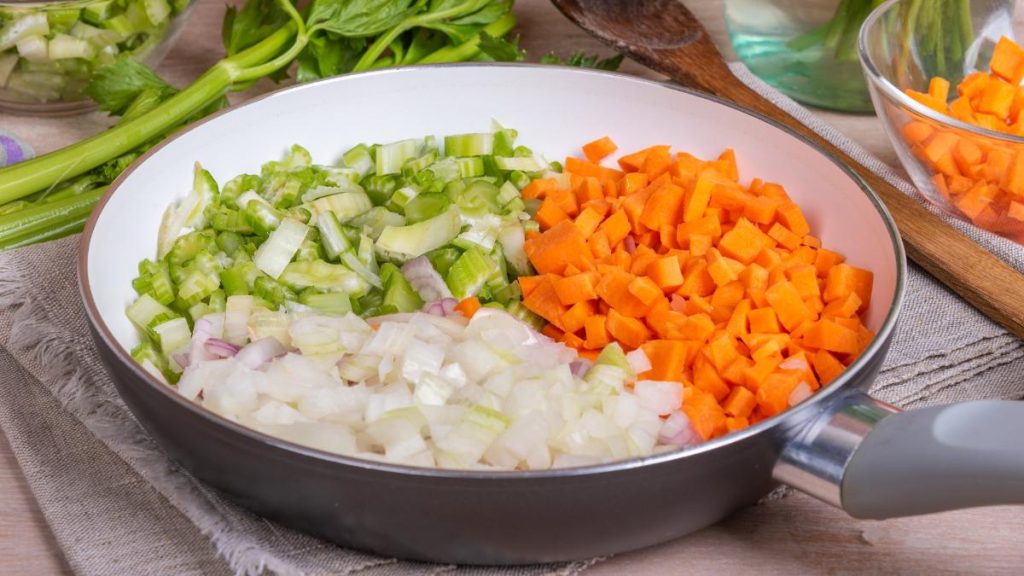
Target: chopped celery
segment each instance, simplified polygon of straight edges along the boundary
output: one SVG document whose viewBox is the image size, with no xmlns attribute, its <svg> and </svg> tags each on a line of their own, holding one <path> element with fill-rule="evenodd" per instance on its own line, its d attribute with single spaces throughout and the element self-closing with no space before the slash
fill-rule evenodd
<svg viewBox="0 0 1024 576">
<path fill-rule="evenodd" d="M 320 237 L 326 253 L 329 259 L 336 260 L 343 254 L 352 250 L 352 244 L 345 235 L 339 222 L 333 211 L 329 210 L 320 214 L 317 220 L 317 227 L 320 232 Z"/>
<path fill-rule="evenodd" d="M 373 206 L 367 193 L 354 191 L 331 195 L 314 200 L 306 205 L 314 215 L 319 216 L 322 212 L 331 211 L 342 223 L 370 210 Z"/>
<path fill-rule="evenodd" d="M 4 55 L 0 55 L 0 89 L 7 84 L 8 79 L 18 63 L 19 57 L 15 54 L 8 54 Z"/>
<path fill-rule="evenodd" d="M 389 202 L 393 193 L 398 187 L 398 178 L 394 175 L 379 175 L 373 174 L 363 179 L 362 184 L 373 205 L 378 206 L 384 206 Z"/>
<path fill-rule="evenodd" d="M 411 312 L 419 310 L 424 304 L 423 300 L 402 274 L 398 267 L 390 262 L 381 267 L 381 279 L 383 283 L 384 294 L 383 305 L 392 305 L 400 312 Z"/>
<path fill-rule="evenodd" d="M 470 134 L 449 135 L 444 138 L 444 142 L 445 154 L 449 156 L 462 157 L 467 157 L 488 155 L 493 153 L 495 145 L 495 135 L 492 133 L 474 133 Z"/>
<path fill-rule="evenodd" d="M 374 162 L 371 156 L 369 147 L 364 144 L 360 144 L 345 152 L 343 156 L 343 162 L 346 168 L 352 169 L 362 176 L 365 176 L 374 170 Z"/>
<path fill-rule="evenodd" d="M 142 294 L 126 309 L 126 314 L 131 321 L 138 327 L 142 329 L 146 329 L 154 319 L 160 316 L 174 316 L 174 312 L 169 308 L 156 300 L 148 294 Z"/>
<path fill-rule="evenodd" d="M 495 156 L 494 161 L 500 169 L 509 171 L 536 172 L 542 171 L 548 168 L 547 164 L 532 156 L 524 157 L 509 157 Z"/>
<path fill-rule="evenodd" d="M 499 273 L 499 268 L 494 260 L 475 248 L 469 248 L 453 264 L 445 277 L 445 281 L 455 298 L 461 299 L 478 294 L 480 290 L 491 278 Z"/>
<path fill-rule="evenodd" d="M 181 317 L 168 320 L 157 325 L 152 328 L 152 332 L 154 333 L 164 355 L 167 356 L 176 351 L 188 345 L 191 338 L 191 333 L 186 319 Z"/>
<path fill-rule="evenodd" d="M 355 273 L 344 266 L 332 264 L 322 261 L 308 261 L 306 262 L 295 262 L 287 265 L 279 278 L 282 283 L 294 289 L 300 289 L 313 287 L 322 289 L 339 291 L 351 294 L 363 294 L 369 285 Z"/>
<path fill-rule="evenodd" d="M 117 4 L 116 0 L 103 0 L 105 1 L 93 2 L 82 8 L 82 20 L 91 24 L 99 26 L 105 21 L 114 15 L 117 9 Z"/>
<path fill-rule="evenodd" d="M 16 46 L 19 56 L 28 62 L 35 63 L 49 62 L 49 52 L 47 40 L 42 36 L 28 36 L 18 41 Z"/>
<path fill-rule="evenodd" d="M 461 220 L 457 209 L 451 208 L 445 212 L 433 218 L 418 223 L 400 227 L 390 227 L 385 228 L 378 239 L 378 247 L 388 253 L 410 258 L 418 256 L 445 245 L 457 236 L 461 227 Z"/>
<path fill-rule="evenodd" d="M 404 208 L 404 212 L 407 222 L 412 224 L 432 218 L 446 211 L 452 203 L 444 193 L 423 193 L 416 196 L 407 203 Z"/>
<path fill-rule="evenodd" d="M 87 41 L 64 34 L 59 34 L 49 41 L 48 48 L 48 55 L 50 60 L 72 59 L 76 58 L 81 59 L 92 59 L 95 55 L 95 48 Z"/>
<path fill-rule="evenodd" d="M 429 252 L 426 256 L 434 268 L 442 277 L 447 275 L 452 266 L 462 254 L 461 250 L 453 246 L 449 246 Z"/>
<path fill-rule="evenodd" d="M 376 174 L 379 176 L 383 175 L 400 173 L 403 166 L 407 161 L 416 157 L 419 153 L 421 141 L 414 139 L 409 139 L 380 146 L 377 151 L 376 166 Z"/>
<path fill-rule="evenodd" d="M 35 12 L 37 13 L 26 14 L 6 23 L 0 31 L 0 51 L 8 50 L 13 47 L 22 39 L 33 36 L 42 38 L 50 32 L 49 24 L 45 12 Z"/>
<path fill-rule="evenodd" d="M 326 293 L 316 293 L 304 291 L 299 297 L 299 302 L 322 313 L 339 314 L 344 314 L 352 311 L 352 304 L 348 295 L 340 292 Z"/>
<path fill-rule="evenodd" d="M 290 219 L 285 219 L 280 225 L 259 248 L 256 253 L 253 261 L 260 270 L 275 279 L 280 277 L 298 250 L 310 229 L 306 225 Z"/>
</svg>

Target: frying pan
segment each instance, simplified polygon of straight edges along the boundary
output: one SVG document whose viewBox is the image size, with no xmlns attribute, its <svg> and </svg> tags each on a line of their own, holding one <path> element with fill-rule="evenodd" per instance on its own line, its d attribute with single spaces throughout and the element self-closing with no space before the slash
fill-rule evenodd
<svg viewBox="0 0 1024 576">
<path fill-rule="evenodd" d="M 570 560 L 625 551 L 672 539 L 714 523 L 739 508 L 754 503 L 782 481 L 862 518 L 882 518 L 981 505 L 1024 502 L 1024 406 L 1010 402 L 976 402 L 902 413 L 863 394 L 883 363 L 904 296 L 907 272 L 904 251 L 888 212 L 871 190 L 848 169 L 787 129 L 713 98 L 655 82 L 599 71 L 518 65 L 461 65 L 397 69 L 347 76 L 283 90 L 197 123 L 153 149 L 112 185 L 86 227 L 79 266 L 81 288 L 95 340 L 126 404 L 172 458 L 199 478 L 264 516 L 344 545 L 414 560 L 476 564 L 516 564 Z M 247 429 L 189 402 L 148 375 L 128 355 L 138 337 L 123 312 L 134 295 L 130 284 L 139 260 L 153 256 L 163 208 L 190 188 L 192 162 L 199 160 L 220 181 L 257 168 L 296 142 L 308 148 L 317 162 L 331 162 L 354 143 L 487 130 L 492 118 L 519 130 L 521 142 L 553 158 L 578 152 L 580 144 L 608 134 L 626 151 L 662 142 L 707 158 L 734 147 L 744 181 L 755 176 L 782 183 L 801 206 L 824 245 L 844 253 L 852 264 L 875 271 L 873 296 L 865 322 L 878 334 L 863 355 L 831 384 L 798 406 L 739 432 L 675 452 L 597 466 L 530 472 L 473 472 L 417 468 L 359 460 L 300 446 Z"/>
</svg>

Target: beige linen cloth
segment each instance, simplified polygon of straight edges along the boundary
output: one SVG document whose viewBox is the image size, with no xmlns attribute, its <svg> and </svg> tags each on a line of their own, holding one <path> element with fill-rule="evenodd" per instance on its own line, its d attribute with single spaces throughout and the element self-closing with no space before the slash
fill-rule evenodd
<svg viewBox="0 0 1024 576">
<path fill-rule="evenodd" d="M 120 401 L 91 341 L 79 295 L 75 271 L 78 237 L 0 254 L 0 420 L 0 425 L 10 442 L 30 486 L 72 569 L 85 576 L 125 574 L 321 574 L 344 575 L 475 574 L 501 576 L 580 573 L 598 561 L 516 568 L 478 568 L 407 563 L 338 547 L 268 522 L 227 501 L 169 461 Z M 987 398 L 1024 398 L 1024 345 L 916 268 L 911 269 L 907 300 L 888 361 L 872 392 L 880 398 L 905 407 Z M 738 66 L 741 77 L 910 195 L 920 197 L 912 187 L 886 165 L 799 106 L 765 86 Z M 954 224 L 1019 270 L 1024 270 L 1024 248 L 961 223 Z"/>
</svg>

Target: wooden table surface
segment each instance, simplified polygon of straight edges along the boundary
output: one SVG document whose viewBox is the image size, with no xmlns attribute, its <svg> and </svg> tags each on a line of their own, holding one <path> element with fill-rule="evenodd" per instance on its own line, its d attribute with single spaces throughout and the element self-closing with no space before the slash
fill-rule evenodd
<svg viewBox="0 0 1024 576">
<path fill-rule="evenodd" d="M 675 542 L 615 557 L 588 571 L 588 575 L 742 573 L 775 574 L 1019 574 L 1024 572 L 1024 508 L 1004 507 L 972 510 L 880 522 L 855 520 L 809 497 L 799 494 L 775 502 L 741 511 L 720 524 Z M 0 440 L 0 574 L 70 574 L 4 438 Z M 605 54 L 609 52 L 563 18 L 546 0 L 518 0 L 516 5 L 523 45 L 534 60 L 551 49 L 565 56 L 578 48 Z M 200 0 L 187 31 L 159 70 L 169 80 L 181 85 L 217 60 L 222 1 Z M 0 115 L 0 126 L 27 138 L 39 153 L 64 145 L 101 130 L 108 122 L 99 114 L 58 121 Z M 876 118 L 821 112 L 821 116 L 889 163 L 897 165 L 895 156 Z M 686 0 L 727 52 L 731 54 L 721 15 L 721 0 Z M 634 63 L 626 61 L 621 71 L 657 78 L 655 74 Z"/>
</svg>

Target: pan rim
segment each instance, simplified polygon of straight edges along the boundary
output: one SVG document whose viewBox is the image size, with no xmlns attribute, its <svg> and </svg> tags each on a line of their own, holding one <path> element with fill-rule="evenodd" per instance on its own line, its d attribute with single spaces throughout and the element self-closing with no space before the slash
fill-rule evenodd
<svg viewBox="0 0 1024 576">
<path fill-rule="evenodd" d="M 573 68 L 561 68 L 525 63 L 454 63 L 450 64 L 407 66 L 351 74 L 282 88 L 219 111 L 173 133 L 142 155 L 113 182 L 98 202 L 85 226 L 79 247 L 78 270 L 80 295 L 84 303 L 89 322 L 101 342 L 137 379 L 156 389 L 164 398 L 219 427 L 269 449 L 276 449 L 323 463 L 336 464 L 375 472 L 429 478 L 448 478 L 454 480 L 487 479 L 515 480 L 565 478 L 602 474 L 662 464 L 697 455 L 740 442 L 775 428 L 787 421 L 806 421 L 824 409 L 830 399 L 845 391 L 882 349 L 893 331 L 904 302 L 907 271 L 906 253 L 892 216 L 880 198 L 863 179 L 841 160 L 801 134 L 773 119 L 716 96 L 675 85 L 616 72 Z M 185 134 L 221 116 L 268 99 L 278 98 L 300 90 L 315 90 L 322 86 L 362 78 L 437 69 L 437 74 L 456 69 L 484 69 L 507 68 L 542 70 L 549 73 L 555 73 L 611 77 L 623 82 L 677 91 L 722 105 L 764 122 L 809 146 L 842 170 L 865 194 L 881 218 L 889 234 L 896 260 L 896 284 L 891 305 L 880 328 L 866 350 L 833 382 L 814 394 L 810 400 L 745 429 L 681 449 L 648 456 L 578 467 L 538 470 L 487 471 L 419 467 L 368 460 L 324 451 L 295 443 L 260 432 L 227 419 L 181 396 L 168 386 L 159 382 L 135 362 L 111 332 L 96 305 L 89 276 L 89 253 L 98 219 L 109 201 L 135 169 L 160 150 Z"/>
</svg>

